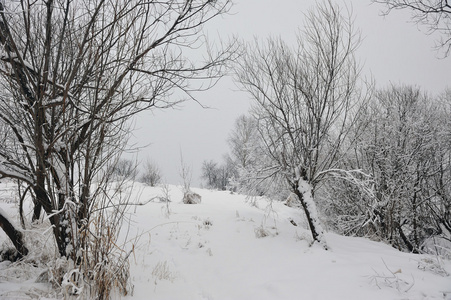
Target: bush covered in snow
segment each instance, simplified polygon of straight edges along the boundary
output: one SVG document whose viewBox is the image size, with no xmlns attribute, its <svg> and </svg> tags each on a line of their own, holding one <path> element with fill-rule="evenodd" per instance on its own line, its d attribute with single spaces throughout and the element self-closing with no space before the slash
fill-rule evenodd
<svg viewBox="0 0 451 300">
<path fill-rule="evenodd" d="M 191 191 L 188 191 L 184 193 L 183 199 L 183 203 L 188 204 L 197 204 L 201 203 L 201 197 L 200 195 L 196 193 Z"/>
</svg>

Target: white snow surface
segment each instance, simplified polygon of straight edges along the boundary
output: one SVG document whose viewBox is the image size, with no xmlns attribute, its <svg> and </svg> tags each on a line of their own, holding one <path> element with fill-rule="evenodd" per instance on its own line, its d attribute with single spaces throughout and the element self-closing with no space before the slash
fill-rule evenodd
<svg viewBox="0 0 451 300">
<path fill-rule="evenodd" d="M 365 238 L 345 237 L 325 232 L 329 250 L 325 250 L 318 244 L 311 245 L 311 237 L 301 210 L 276 202 L 270 203 L 263 199 L 248 200 L 245 196 L 225 192 L 191 189 L 202 197 L 201 204 L 187 205 L 182 203 L 183 187 L 169 186 L 171 200 L 169 204 L 155 200 L 163 195 L 163 189 L 159 187 L 152 188 L 135 183 L 132 197 L 142 203 L 152 199 L 147 205 L 131 207 L 129 216 L 131 221 L 123 226 L 124 238 L 128 240 L 127 249 L 134 249 L 130 259 L 132 281 L 134 285 L 134 294 L 123 299 L 220 299 L 360 299 L 451 299 L 451 276 L 438 275 L 436 262 L 440 261 L 440 268 L 450 274 L 451 262 L 432 256 L 403 253 L 381 242 L 371 241 Z M 0 267 L 0 300 L 6 291 L 11 295 L 11 289 L 26 289 L 31 281 L 9 284 Z M 299 226 L 294 226 L 291 220 Z"/>
</svg>

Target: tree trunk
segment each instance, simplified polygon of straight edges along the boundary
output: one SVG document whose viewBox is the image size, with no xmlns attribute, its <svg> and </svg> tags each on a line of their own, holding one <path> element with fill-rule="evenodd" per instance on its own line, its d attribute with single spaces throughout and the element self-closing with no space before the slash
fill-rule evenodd
<svg viewBox="0 0 451 300">
<path fill-rule="evenodd" d="M 50 221 L 53 226 L 53 231 L 57 245 L 59 253 L 61 257 L 67 257 L 68 255 L 67 251 L 69 246 L 71 242 L 69 233 L 70 231 L 68 224 L 70 221 L 63 217 L 65 214 L 65 212 L 60 212 L 62 213 L 50 217 Z"/>
<path fill-rule="evenodd" d="M 417 248 L 411 243 L 403 231 L 401 225 L 396 223 L 398 231 L 401 238 L 404 243 L 407 247 L 410 252 L 416 254 L 420 253 L 419 252 Z"/>
<path fill-rule="evenodd" d="M 42 206 L 38 201 L 34 200 L 34 205 L 32 218 L 32 222 L 38 221 L 40 218 L 42 207 Z"/>
<path fill-rule="evenodd" d="M 304 211 L 312 234 L 313 240 L 317 242 L 327 251 L 327 245 L 323 233 L 323 229 L 320 223 L 315 203 L 314 204 L 313 199 L 312 186 L 306 181 L 301 178 L 293 188 L 293 191 L 300 201 Z"/>
<path fill-rule="evenodd" d="M 27 249 L 23 240 L 23 236 L 22 232 L 17 229 L 16 228 L 8 219 L 4 211 L 0 209 L 0 226 L 8 236 L 12 242 L 19 254 L 19 258 L 20 258 L 27 255 L 28 253 L 28 249 Z"/>
<path fill-rule="evenodd" d="M 60 256 L 63 257 L 67 256 L 66 250 L 71 241 L 70 240 L 68 227 L 70 222 L 65 218 L 66 211 L 63 210 L 63 203 L 64 199 L 60 199 L 60 207 L 53 207 L 49 199 L 45 190 L 38 185 L 34 187 L 36 202 L 40 204 L 44 210 L 47 215 L 52 215 L 49 219 L 52 226 L 54 235 L 57 245 Z M 56 210 L 60 210 L 60 212 L 56 214 L 55 213 Z"/>
</svg>

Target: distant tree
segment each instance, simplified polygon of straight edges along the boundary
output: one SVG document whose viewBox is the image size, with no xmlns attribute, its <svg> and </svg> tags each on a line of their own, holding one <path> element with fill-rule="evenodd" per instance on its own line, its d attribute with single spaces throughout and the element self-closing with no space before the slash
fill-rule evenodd
<svg viewBox="0 0 451 300">
<path fill-rule="evenodd" d="M 136 165 L 132 160 L 124 159 L 120 159 L 113 167 L 113 175 L 128 179 L 135 179 L 135 178 L 137 174 Z"/>
<path fill-rule="evenodd" d="M 260 175 L 258 171 L 267 166 L 269 158 L 265 155 L 263 139 L 264 138 L 258 128 L 259 124 L 254 115 L 251 114 L 247 115 L 242 115 L 237 118 L 229 136 L 228 141 L 230 152 L 225 158 L 230 170 L 229 187 L 249 196 L 266 196 L 273 199 L 282 200 L 286 195 L 284 188 L 284 184 L 280 184 L 280 178 L 277 176 L 269 177 Z"/>
<path fill-rule="evenodd" d="M 330 174 L 336 171 L 337 164 L 344 150 L 345 143 L 362 101 L 361 92 L 358 85 L 360 69 L 353 54 L 360 43 L 359 34 L 354 30 L 351 15 L 342 15 L 342 10 L 330 1 L 326 1 L 307 13 L 304 29 L 299 35 L 297 48 L 292 49 L 279 39 L 269 38 L 265 47 L 259 44 L 249 46 L 246 53 L 239 62 L 237 73 L 237 80 L 249 93 L 254 100 L 253 115 L 257 122 L 257 127 L 262 138 L 263 147 L 267 161 L 262 157 L 257 158 L 266 164 L 259 167 L 257 178 L 283 178 L 289 191 L 296 195 L 306 215 L 313 239 L 327 248 L 314 197 L 317 186 Z"/>
<path fill-rule="evenodd" d="M 160 170 L 156 164 L 148 160 L 145 164 L 143 173 L 141 177 L 141 182 L 153 187 L 160 183 L 162 178 Z"/>
<path fill-rule="evenodd" d="M 392 9 L 409 9 L 412 13 L 412 20 L 417 23 L 426 26 L 428 29 L 429 33 L 437 32 L 440 34 L 440 38 L 438 42 L 437 48 L 444 51 L 445 56 L 449 56 L 451 49 L 451 5 L 448 0 L 372 0 L 377 3 L 382 3 L 386 5 L 388 9 L 386 12 L 387 15 Z"/>
<path fill-rule="evenodd" d="M 184 160 L 182 152 L 180 150 L 180 160 L 181 166 L 180 171 L 180 175 L 183 181 L 183 195 L 182 202 L 185 204 L 197 204 L 201 203 L 201 196 L 191 190 L 191 186 L 192 174 L 191 168 L 188 166 Z"/>
<path fill-rule="evenodd" d="M 257 125 L 257 120 L 250 116 L 246 115 L 242 115 L 237 118 L 235 122 L 234 127 L 228 138 L 228 142 L 230 149 L 230 156 L 233 161 L 237 164 L 237 167 L 245 169 L 249 166 L 255 164 L 255 162 L 258 158 L 256 149 L 259 145 L 259 135 Z"/>
<path fill-rule="evenodd" d="M 208 161 L 204 161 L 202 165 L 202 173 L 201 178 L 206 181 L 207 187 L 212 189 L 225 190 L 228 188 L 230 179 L 233 175 L 234 167 L 226 157 L 224 164 L 220 165 L 212 160 Z"/>
<path fill-rule="evenodd" d="M 184 159 L 182 151 L 180 149 L 180 167 L 179 174 L 183 182 L 183 192 L 186 193 L 192 192 L 191 191 L 192 171 L 190 166 L 188 165 Z"/>
<path fill-rule="evenodd" d="M 211 188 L 215 188 L 218 178 L 219 174 L 218 173 L 218 164 L 211 160 L 209 161 L 204 161 L 202 164 L 202 173 L 201 178 L 206 181 L 207 187 Z"/>
<path fill-rule="evenodd" d="M 261 189 L 257 183 L 264 179 L 254 176 L 256 174 L 255 170 L 261 166 L 265 157 L 261 148 L 262 147 L 261 136 L 258 130 L 258 124 L 256 119 L 251 115 L 241 115 L 236 120 L 233 128 L 229 136 L 228 141 L 230 152 L 227 158 L 229 164 L 233 170 L 230 180 L 231 186 L 240 192 L 249 195 L 262 195 L 266 193 Z M 274 194 L 269 195 L 266 191 L 267 196 L 274 196 Z"/>
</svg>

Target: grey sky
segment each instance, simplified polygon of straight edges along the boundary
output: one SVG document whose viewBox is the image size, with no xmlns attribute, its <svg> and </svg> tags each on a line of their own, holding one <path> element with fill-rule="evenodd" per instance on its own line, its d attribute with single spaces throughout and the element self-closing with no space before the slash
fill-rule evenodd
<svg viewBox="0 0 451 300">
<path fill-rule="evenodd" d="M 192 169 L 192 186 L 200 186 L 200 172 L 202 161 L 211 159 L 219 162 L 229 149 L 226 140 L 236 118 L 247 111 L 250 103 L 247 93 L 238 91 L 230 78 L 225 78 L 213 89 L 198 95 L 199 101 L 212 109 L 205 109 L 193 102 L 186 103 L 177 110 L 170 109 L 162 111 L 146 112 L 137 117 L 136 124 L 137 129 L 130 141 L 140 146 L 150 145 L 140 150 L 137 158 L 142 161 L 149 159 L 156 163 L 162 171 L 165 182 L 173 184 L 183 183 L 179 175 L 181 151 L 185 162 Z M 372 4 L 369 0 L 336 1 L 352 8 L 356 28 L 360 29 L 364 40 L 356 55 L 363 65 L 363 74 L 374 77 L 377 87 L 386 87 L 389 83 L 417 85 L 434 94 L 439 93 L 449 86 L 449 78 L 451 67 L 451 58 L 440 59 L 438 53 L 434 51 L 435 37 L 424 34 L 427 29 L 410 22 L 408 11 L 395 11 L 385 17 L 379 16 L 384 6 Z M 317 1 L 275 0 L 235 0 L 235 4 L 230 15 L 224 16 L 207 25 L 210 35 L 226 36 L 235 34 L 242 39 L 250 40 L 256 37 L 264 39 L 270 35 L 281 35 L 286 42 L 294 42 L 297 29 L 303 26 L 303 12 Z"/>
</svg>

